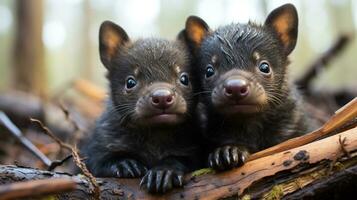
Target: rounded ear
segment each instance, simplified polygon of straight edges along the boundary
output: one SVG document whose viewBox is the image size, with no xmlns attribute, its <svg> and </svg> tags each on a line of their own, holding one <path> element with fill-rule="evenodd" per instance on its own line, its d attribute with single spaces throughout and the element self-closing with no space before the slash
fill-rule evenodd
<svg viewBox="0 0 357 200">
<path fill-rule="evenodd" d="M 272 11 L 268 16 L 265 22 L 265 26 L 270 27 L 276 32 L 278 36 L 284 47 L 285 54 L 288 56 L 295 47 L 297 39 L 298 31 L 298 16 L 297 11 L 294 5 L 290 4 L 286 4 L 284 5 L 279 7 Z"/>
<path fill-rule="evenodd" d="M 124 30 L 124 29 L 114 23 L 110 21 L 105 21 L 101 24 L 99 34 L 99 45 L 100 57 L 102 62 L 107 69 L 110 70 L 110 63 L 115 56 L 116 56 L 118 52 L 121 47 L 122 46 L 129 41 L 129 38 L 127 34 Z"/>
<path fill-rule="evenodd" d="M 210 31 L 209 27 L 205 21 L 200 18 L 196 16 L 189 16 L 186 21 L 185 31 L 186 39 L 191 43 L 192 43 L 195 48 L 199 47 L 201 44 L 203 40 L 208 34 Z"/>
</svg>

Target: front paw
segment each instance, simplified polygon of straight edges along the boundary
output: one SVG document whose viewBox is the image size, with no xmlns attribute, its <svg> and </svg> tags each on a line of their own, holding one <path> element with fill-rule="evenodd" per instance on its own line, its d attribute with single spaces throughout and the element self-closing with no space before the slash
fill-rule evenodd
<svg viewBox="0 0 357 200">
<path fill-rule="evenodd" d="M 135 178 L 142 177 L 147 172 L 147 168 L 139 162 L 135 160 L 129 159 L 124 159 L 114 165 L 113 166 L 113 170 L 114 170 L 117 177 L 120 178 Z"/>
<path fill-rule="evenodd" d="M 152 169 L 147 172 L 147 173 L 142 179 L 140 183 L 140 187 L 145 190 L 146 190 L 151 193 L 164 193 L 169 190 L 170 190 L 175 187 L 182 187 L 183 185 L 183 172 L 175 170 L 169 169 Z"/>
<path fill-rule="evenodd" d="M 216 148 L 214 152 L 210 154 L 208 159 L 209 167 L 210 167 L 216 170 L 226 170 L 231 169 L 235 167 L 238 167 L 244 164 L 249 154 L 247 150 L 236 146 L 232 146 L 228 145 L 222 147 Z"/>
</svg>

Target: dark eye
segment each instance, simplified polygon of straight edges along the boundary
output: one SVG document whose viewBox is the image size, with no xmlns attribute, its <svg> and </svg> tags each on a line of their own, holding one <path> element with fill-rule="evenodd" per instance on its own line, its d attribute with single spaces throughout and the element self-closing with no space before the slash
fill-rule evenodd
<svg viewBox="0 0 357 200">
<path fill-rule="evenodd" d="M 129 77 L 128 79 L 127 77 L 126 83 L 126 87 L 127 89 L 131 89 L 136 86 L 137 82 L 133 77 Z"/>
<path fill-rule="evenodd" d="M 187 74 L 185 73 L 183 73 L 180 77 L 180 81 L 182 84 L 187 86 L 189 83 L 189 79 Z"/>
<path fill-rule="evenodd" d="M 270 72 L 270 67 L 268 62 L 264 61 L 259 64 L 259 69 L 262 73 L 267 74 L 271 73 Z"/>
<path fill-rule="evenodd" d="M 208 78 L 214 75 L 215 71 L 212 65 L 210 64 L 209 64 L 206 69 L 206 78 Z"/>
</svg>

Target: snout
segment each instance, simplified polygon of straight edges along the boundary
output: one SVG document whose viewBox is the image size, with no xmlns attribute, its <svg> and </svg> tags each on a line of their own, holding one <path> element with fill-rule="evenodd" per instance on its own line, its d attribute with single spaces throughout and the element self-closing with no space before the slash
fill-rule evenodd
<svg viewBox="0 0 357 200">
<path fill-rule="evenodd" d="M 175 95 L 173 91 L 167 88 L 160 88 L 153 91 L 152 92 L 150 96 L 151 96 L 151 105 L 155 108 L 164 110 L 170 108 L 174 103 L 176 99 L 175 100 Z"/>
<path fill-rule="evenodd" d="M 143 89 L 139 98 L 137 101 L 135 109 L 135 116 L 134 116 L 137 120 L 137 124 L 148 126 L 174 125 L 182 122 L 185 120 L 187 109 L 186 99 L 181 95 L 182 93 L 173 85 L 168 83 L 162 82 L 158 82 L 156 83 L 152 83 L 150 86 Z"/>
<path fill-rule="evenodd" d="M 218 81 L 214 88 L 212 92 L 211 100 L 214 107 L 219 112 L 226 114 L 250 114 L 259 112 L 263 110 L 266 105 L 267 99 L 266 93 L 264 89 L 258 81 L 251 78 L 248 72 L 237 71 L 233 71 L 226 74 L 222 75 L 222 78 Z"/>
<path fill-rule="evenodd" d="M 240 100 L 248 96 L 249 92 L 249 86 L 247 80 L 244 79 L 239 77 L 228 78 L 224 83 L 223 88 L 224 91 L 223 92 L 226 97 L 232 100 Z"/>
</svg>

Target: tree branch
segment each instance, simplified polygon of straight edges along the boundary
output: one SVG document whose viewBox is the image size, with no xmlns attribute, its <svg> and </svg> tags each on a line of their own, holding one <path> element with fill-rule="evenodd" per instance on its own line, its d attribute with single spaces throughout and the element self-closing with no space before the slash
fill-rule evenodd
<svg viewBox="0 0 357 200">
<path fill-rule="evenodd" d="M 14 183 L 2 186 L 0 186 L 0 196 L 2 200 L 10 199 L 14 199 L 27 197 L 31 196 L 32 197 L 40 196 L 42 195 L 57 194 L 69 191 L 76 189 L 76 184 L 73 179 L 67 178 L 53 178 L 55 179 L 34 180 L 23 182 Z"/>
<path fill-rule="evenodd" d="M 332 46 L 324 53 L 318 58 L 308 67 L 306 72 L 298 79 L 295 81 L 299 88 L 303 90 L 309 90 L 312 81 L 316 76 L 322 69 L 327 67 L 328 64 L 337 56 L 341 53 L 350 42 L 352 39 L 352 35 L 350 34 L 342 34 Z"/>
<path fill-rule="evenodd" d="M 150 195 L 139 189 L 139 184 L 137 179 L 98 178 L 97 180 L 100 184 L 101 194 L 101 199 L 109 199 L 113 198 L 122 199 L 215 199 L 233 196 L 238 194 L 239 196 L 249 194 L 250 188 L 256 186 L 261 181 L 268 179 L 291 181 L 289 178 L 299 176 L 307 171 L 312 171 L 323 168 L 324 172 L 328 172 L 329 167 L 326 161 L 341 160 L 356 160 L 356 153 L 352 153 L 357 151 L 357 127 L 318 141 L 309 144 L 272 155 L 256 159 L 248 162 L 241 167 L 227 172 L 197 176 L 188 175 L 186 178 L 186 183 L 183 189 L 178 189 L 162 196 Z M 2 184 L 15 182 L 21 180 L 27 180 L 48 178 L 55 177 L 68 177 L 68 174 L 56 173 L 24 168 L 16 168 L 12 166 L 0 166 L 0 183 Z M 55 195 L 59 199 L 84 199 L 92 197 L 87 179 L 80 175 L 71 177 L 77 182 L 77 189 L 68 193 Z M 275 186 L 273 181 L 264 188 L 268 191 Z M 308 185 L 327 176 L 316 176 Z M 345 155 L 344 151 L 351 152 L 351 159 Z M 340 137 L 344 140 L 343 149 L 341 148 Z M 286 194 L 289 194 L 300 189 L 299 187 Z M 357 162 L 353 162 L 351 166 L 355 166 Z M 340 170 L 333 170 L 333 174 Z M 305 188 L 305 184 L 300 188 Z"/>
</svg>

